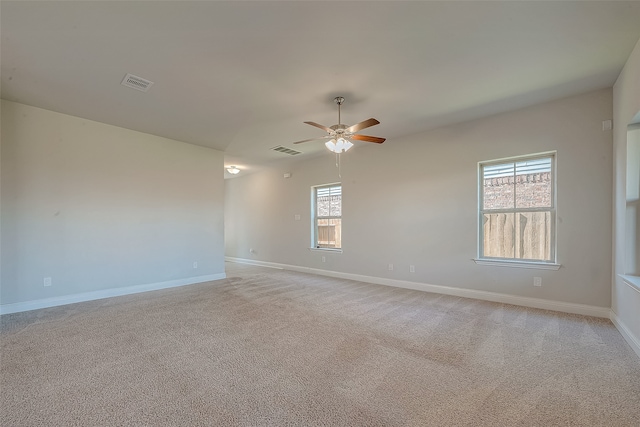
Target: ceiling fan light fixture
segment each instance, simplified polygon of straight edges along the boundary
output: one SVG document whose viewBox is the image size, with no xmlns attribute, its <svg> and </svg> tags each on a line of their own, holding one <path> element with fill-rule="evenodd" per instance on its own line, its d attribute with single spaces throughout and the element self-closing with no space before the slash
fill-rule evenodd
<svg viewBox="0 0 640 427">
<path fill-rule="evenodd" d="M 241 171 L 235 166 L 231 166 L 227 168 L 227 170 L 230 174 L 235 175 L 239 173 Z"/>
<path fill-rule="evenodd" d="M 325 143 L 326 148 L 333 152 L 336 152 L 336 143 L 335 139 L 331 139 Z"/>
<path fill-rule="evenodd" d="M 342 150 L 345 152 L 349 150 L 354 144 L 350 141 L 346 139 L 340 138 L 339 137 L 338 142 L 339 144 L 342 140 Z"/>
<path fill-rule="evenodd" d="M 338 154 L 348 151 L 353 145 L 349 140 L 342 138 L 338 138 L 337 140 L 332 139 L 326 142 L 325 145 L 331 152 Z"/>
</svg>

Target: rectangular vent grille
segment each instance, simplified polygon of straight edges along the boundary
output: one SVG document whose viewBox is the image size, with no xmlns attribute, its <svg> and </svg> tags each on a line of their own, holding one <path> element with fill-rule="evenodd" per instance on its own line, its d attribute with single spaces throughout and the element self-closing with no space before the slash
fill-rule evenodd
<svg viewBox="0 0 640 427">
<path fill-rule="evenodd" d="M 124 86 L 145 92 L 149 89 L 153 82 L 147 80 L 137 76 L 131 74 L 127 74 L 124 78 L 121 84 Z"/>
<path fill-rule="evenodd" d="M 301 154 L 301 152 L 281 146 L 277 146 L 277 147 L 272 148 L 272 150 L 286 154 L 291 155 L 296 155 Z"/>
</svg>

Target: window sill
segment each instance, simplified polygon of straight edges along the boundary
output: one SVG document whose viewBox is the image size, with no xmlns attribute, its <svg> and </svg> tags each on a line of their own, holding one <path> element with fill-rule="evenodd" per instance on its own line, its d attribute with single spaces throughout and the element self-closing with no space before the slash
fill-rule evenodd
<svg viewBox="0 0 640 427">
<path fill-rule="evenodd" d="M 531 269 L 554 270 L 558 270 L 561 266 L 560 264 L 539 262 L 523 261 L 500 260 L 484 259 L 473 259 L 474 262 L 479 265 L 488 265 L 502 267 L 525 268 Z"/>
<path fill-rule="evenodd" d="M 626 283 L 635 290 L 639 292 L 640 292 L 640 276 L 628 275 L 619 274 L 619 277 L 621 277 L 625 283 Z"/>
<path fill-rule="evenodd" d="M 312 247 L 308 249 L 311 251 L 330 252 L 341 253 L 343 252 L 342 249 L 326 248 L 316 248 Z"/>
</svg>

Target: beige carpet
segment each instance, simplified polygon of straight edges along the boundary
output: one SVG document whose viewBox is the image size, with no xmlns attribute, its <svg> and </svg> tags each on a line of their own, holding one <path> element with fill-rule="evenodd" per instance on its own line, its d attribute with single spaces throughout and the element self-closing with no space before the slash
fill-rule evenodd
<svg viewBox="0 0 640 427">
<path fill-rule="evenodd" d="M 608 320 L 577 316 L 284 271 L 229 264 L 228 279 L 186 287 L 2 316 L 0 373 L 0 424 L 6 426 L 640 426 L 640 361 Z"/>
</svg>

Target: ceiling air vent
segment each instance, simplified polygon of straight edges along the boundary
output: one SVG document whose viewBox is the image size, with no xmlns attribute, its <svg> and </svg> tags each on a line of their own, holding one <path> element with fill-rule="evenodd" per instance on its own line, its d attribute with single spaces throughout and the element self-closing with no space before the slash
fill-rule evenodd
<svg viewBox="0 0 640 427">
<path fill-rule="evenodd" d="M 137 76 L 131 74 L 127 74 L 121 83 L 124 86 L 145 92 L 149 89 L 153 82 L 147 80 Z"/>
<path fill-rule="evenodd" d="M 277 147 L 272 148 L 272 150 L 286 154 L 291 155 L 296 155 L 301 154 L 301 152 L 281 146 L 277 146 Z"/>
</svg>

